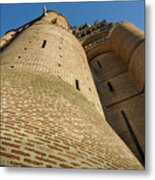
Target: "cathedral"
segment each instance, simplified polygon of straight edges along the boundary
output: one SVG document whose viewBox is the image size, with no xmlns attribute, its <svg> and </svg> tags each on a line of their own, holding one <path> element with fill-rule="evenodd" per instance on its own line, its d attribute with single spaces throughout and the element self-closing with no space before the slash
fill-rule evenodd
<svg viewBox="0 0 155 180">
<path fill-rule="evenodd" d="M 63 15 L 52 10 L 48 10 L 44 7 L 42 15 L 17 29 L 9 30 L 1 39 L 1 53 L 0 57 L 1 65 L 1 120 L 0 165 L 10 167 L 35 167 L 58 168 L 82 168 L 105 169 L 128 169 L 143 170 L 145 166 L 145 134 L 144 85 L 145 81 L 144 76 L 144 56 L 145 41 L 144 32 L 131 23 L 125 21 L 114 23 L 109 23 L 105 20 L 99 22 L 95 21 L 93 25 L 85 24 L 81 26 L 70 26 L 67 18 Z"/>
</svg>

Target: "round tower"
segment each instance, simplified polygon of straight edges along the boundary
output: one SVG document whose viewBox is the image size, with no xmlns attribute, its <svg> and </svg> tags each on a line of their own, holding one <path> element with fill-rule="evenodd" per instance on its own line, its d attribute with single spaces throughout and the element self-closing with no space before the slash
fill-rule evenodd
<svg viewBox="0 0 155 180">
<path fill-rule="evenodd" d="M 107 120 L 113 128 L 143 164 L 144 164 L 145 142 L 144 143 L 145 138 L 144 134 L 145 128 L 144 117 L 145 119 L 144 96 L 144 89 L 145 81 L 144 77 L 145 71 L 144 65 L 145 65 L 144 61 L 145 57 L 144 53 L 145 49 L 145 41 L 144 32 L 129 22 L 122 22 L 120 23 L 116 23 L 110 30 L 106 39 L 102 34 L 103 39 L 100 37 L 101 33 L 95 34 L 100 38 L 95 44 L 94 36 L 90 36 L 91 42 L 86 39 L 84 43 L 88 42 L 86 50 L 87 55 L 88 59 L 96 84 L 98 91 Z"/>
<path fill-rule="evenodd" d="M 138 28 L 134 25 L 129 22 L 124 22 L 120 23 L 112 30 L 111 35 L 112 46 L 116 52 L 120 55 L 125 62 L 127 64 L 128 64 L 133 53 L 138 46 L 143 42 L 144 42 L 144 31 Z"/>
<path fill-rule="evenodd" d="M 69 29 L 69 25 L 67 20 L 64 16 L 53 11 L 48 11 L 42 16 L 20 32 L 18 36 L 1 52 L 1 74 L 2 78 L 1 105 L 2 116 L 1 123 L 1 165 L 6 166 L 52 167 L 77 168 L 91 168 L 114 169 L 143 169 L 140 163 L 131 152 L 110 127 L 105 120 L 96 90 L 93 79 L 91 75 L 85 53 L 80 43 L 72 34 Z"/>
</svg>

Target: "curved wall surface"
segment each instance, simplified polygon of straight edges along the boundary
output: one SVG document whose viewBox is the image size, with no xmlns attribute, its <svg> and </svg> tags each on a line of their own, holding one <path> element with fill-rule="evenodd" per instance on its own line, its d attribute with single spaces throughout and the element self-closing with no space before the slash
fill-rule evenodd
<svg viewBox="0 0 155 180">
<path fill-rule="evenodd" d="M 22 32 L 5 50 L 1 55 L 1 61 L 2 65 L 5 65 L 8 70 L 11 66 L 15 69 L 27 69 L 33 71 L 46 73 L 51 74 L 59 78 L 61 78 L 73 86 L 79 91 L 83 93 L 89 101 L 93 102 L 97 109 L 102 115 L 102 110 L 98 98 L 88 65 L 85 53 L 81 45 L 78 41 L 70 32 L 65 29 L 63 29 L 61 25 L 57 24 L 52 24 L 51 21 L 57 17 L 52 15 L 55 13 L 51 12 L 47 16 L 43 17 L 40 21 L 38 21 L 31 26 L 27 29 Z M 64 17 L 62 22 L 62 16 L 60 16 L 60 23 L 64 23 Z"/>
<path fill-rule="evenodd" d="M 65 28 L 56 24 L 51 23 L 47 13 L 48 21 L 41 20 L 36 22 L 31 26 L 20 33 L 1 53 L 1 73 L 2 77 L 1 106 L 2 115 L 1 122 L 1 149 L 0 153 L 2 166 L 18 166 L 41 167 L 86 168 L 119 169 L 144 169 L 139 162 L 127 147 L 114 132 L 105 120 L 96 91 L 95 86 L 89 68 L 85 53 L 77 39 Z M 53 19 L 53 14 L 49 16 Z"/>
<path fill-rule="evenodd" d="M 112 30 L 111 35 L 112 46 L 117 53 L 122 57 L 126 64 L 128 64 L 132 55 L 135 50 L 144 40 L 144 31 L 143 31 L 132 24 L 128 22 L 123 22 L 118 25 Z"/>
<path fill-rule="evenodd" d="M 142 42 L 136 49 L 133 53 L 131 57 L 131 59 L 129 65 L 129 73 L 130 71 L 136 81 L 139 87 L 139 88 L 141 91 L 144 90 L 145 82 L 145 61 L 144 63 L 145 57 L 145 42 Z"/>
<path fill-rule="evenodd" d="M 145 45 L 144 36 L 144 32 L 128 22 L 124 22 L 119 24 L 111 30 L 109 40 L 106 41 L 99 45 L 93 46 L 92 45 L 90 49 L 86 50 L 87 56 L 96 85 L 100 98 L 106 117 L 106 119 L 113 128 L 143 164 L 144 164 L 144 138 L 145 140 L 144 133 L 144 119 L 145 115 L 144 104 L 144 76 L 145 72 L 144 67 L 144 49 Z"/>
</svg>

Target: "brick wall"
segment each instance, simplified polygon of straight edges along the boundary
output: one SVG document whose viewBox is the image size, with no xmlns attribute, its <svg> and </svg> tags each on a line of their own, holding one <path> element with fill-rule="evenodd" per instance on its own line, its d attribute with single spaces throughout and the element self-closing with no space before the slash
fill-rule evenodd
<svg viewBox="0 0 155 180">
<path fill-rule="evenodd" d="M 59 25 L 51 24 L 49 20 L 45 21 L 42 20 L 35 23 L 21 33 L 1 53 L 1 73 L 2 77 L 1 106 L 1 149 L 0 153 L 1 157 L 1 166 L 17 166 L 40 167 L 87 168 L 116 169 L 144 169 L 139 162 L 127 147 L 110 127 L 105 120 L 100 103 L 90 71 L 85 53 L 82 47 L 76 38 L 65 28 Z"/>
<path fill-rule="evenodd" d="M 129 147 L 142 163 L 144 163 L 144 150 L 145 152 L 144 143 L 144 128 L 144 119 L 145 115 L 144 110 L 144 43 L 144 32 L 137 28 L 133 25 L 127 22 L 123 22 L 115 27 L 112 31 L 109 40 L 101 44 L 91 48 L 87 51 L 87 55 L 89 59 L 89 63 L 94 77 L 102 105 L 108 122 Z"/>
<path fill-rule="evenodd" d="M 20 34 L 5 50 L 1 55 L 1 61 L 4 66 L 9 69 L 12 65 L 15 68 L 26 69 L 49 73 L 61 78 L 72 85 L 76 88 L 76 80 L 78 81 L 79 87 L 80 92 L 84 94 L 89 101 L 92 101 L 100 113 L 102 113 L 102 109 L 98 97 L 91 74 L 89 68 L 86 56 L 84 51 L 77 39 L 68 31 L 57 25 L 49 24 L 41 21 L 41 24 L 35 24 L 31 26 Z M 45 43 L 45 47 L 41 46 Z"/>
<path fill-rule="evenodd" d="M 6 166 L 19 166 L 42 167 L 87 168 L 116 169 L 142 169 L 140 164 L 130 151 L 109 126 L 101 115 L 97 112 L 93 106 L 82 94 L 77 92 L 74 87 L 54 76 L 47 74 L 32 72 L 25 70 L 21 70 L 21 71 L 13 69 L 13 73 L 5 68 L 2 71 L 2 101 L 1 136 L 1 165 Z"/>
</svg>

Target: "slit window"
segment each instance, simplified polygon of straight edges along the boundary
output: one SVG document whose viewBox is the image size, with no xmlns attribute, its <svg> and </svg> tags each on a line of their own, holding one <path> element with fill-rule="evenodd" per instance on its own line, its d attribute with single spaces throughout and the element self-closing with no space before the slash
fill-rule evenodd
<svg viewBox="0 0 155 180">
<path fill-rule="evenodd" d="M 45 48 L 46 44 L 47 41 L 45 39 L 42 44 L 42 48 Z"/>
<path fill-rule="evenodd" d="M 79 81 L 77 80 L 75 80 L 76 88 L 76 89 L 80 91 Z"/>
<path fill-rule="evenodd" d="M 107 85 L 110 91 L 113 92 L 114 90 L 112 84 L 109 82 L 107 82 Z"/>
<path fill-rule="evenodd" d="M 102 66 L 100 62 L 98 60 L 97 63 L 100 69 L 101 67 L 102 69 Z"/>
</svg>

